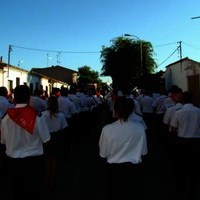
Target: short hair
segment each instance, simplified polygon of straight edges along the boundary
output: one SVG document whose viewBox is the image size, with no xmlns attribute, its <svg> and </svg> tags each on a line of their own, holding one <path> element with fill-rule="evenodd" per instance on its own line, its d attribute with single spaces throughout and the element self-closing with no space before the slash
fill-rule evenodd
<svg viewBox="0 0 200 200">
<path fill-rule="evenodd" d="M 184 92 L 183 93 L 183 103 L 193 103 L 193 94 L 191 92 L 187 91 L 186 91 Z"/>
<path fill-rule="evenodd" d="M 122 96 L 122 97 L 117 98 L 114 104 L 114 112 L 115 114 L 118 119 L 122 119 L 125 123 L 128 119 L 129 115 L 133 112 L 135 104 L 134 103 L 133 99 L 125 97 L 126 96 Z"/>
<path fill-rule="evenodd" d="M 59 108 L 58 99 L 55 95 L 51 95 L 48 99 L 48 110 L 50 111 L 51 115 L 52 115 L 58 112 Z"/>
<path fill-rule="evenodd" d="M 30 88 L 26 85 L 18 85 L 14 90 L 14 101 L 17 103 L 26 103 L 28 102 L 30 98 L 30 93 L 31 95 L 30 90 Z"/>
<path fill-rule="evenodd" d="M 8 93 L 8 91 L 6 87 L 2 86 L 1 88 L 0 86 L 0 96 L 2 96 L 7 97 Z"/>
<path fill-rule="evenodd" d="M 69 90 L 68 92 L 68 88 L 62 87 L 60 91 L 61 96 L 68 96 Z"/>
</svg>

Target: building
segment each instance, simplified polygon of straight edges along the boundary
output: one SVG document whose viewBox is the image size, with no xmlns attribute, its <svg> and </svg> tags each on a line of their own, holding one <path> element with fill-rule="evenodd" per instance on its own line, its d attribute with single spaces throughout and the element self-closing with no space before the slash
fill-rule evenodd
<svg viewBox="0 0 200 200">
<path fill-rule="evenodd" d="M 189 91 L 193 93 L 194 99 L 196 105 L 200 106 L 200 83 L 199 79 L 200 73 L 200 63 L 191 59 L 190 59 L 187 57 L 170 64 L 166 66 L 166 70 L 164 74 L 165 84 L 166 89 L 169 89 L 172 85 L 176 85 L 180 87 L 184 91 Z"/>
<path fill-rule="evenodd" d="M 63 86 L 68 87 L 73 84 L 77 84 L 78 80 L 78 72 L 61 66 L 56 65 L 56 66 L 49 67 L 45 68 L 33 68 L 31 69 L 30 73 L 35 79 L 37 76 L 37 81 L 32 81 L 36 84 L 38 84 L 34 87 L 38 87 L 39 86 L 41 90 L 43 90 L 47 91 L 48 94 L 51 93 L 53 88 L 60 88 Z M 32 83 L 31 79 L 29 82 Z"/>
<path fill-rule="evenodd" d="M 32 92 L 36 89 L 39 89 L 45 92 L 46 92 L 49 96 L 52 91 L 53 88 L 59 88 L 62 86 L 69 87 L 72 83 L 76 84 L 78 80 L 78 72 L 73 70 L 68 69 L 60 66 L 55 66 L 44 68 L 32 68 L 31 71 L 26 70 L 12 65 L 8 65 L 8 64 L 2 61 L 2 58 L 0 61 L 0 86 L 4 86 L 9 90 L 7 91 L 12 92 L 14 88 L 18 85 L 24 84 L 29 86 Z"/>
</svg>

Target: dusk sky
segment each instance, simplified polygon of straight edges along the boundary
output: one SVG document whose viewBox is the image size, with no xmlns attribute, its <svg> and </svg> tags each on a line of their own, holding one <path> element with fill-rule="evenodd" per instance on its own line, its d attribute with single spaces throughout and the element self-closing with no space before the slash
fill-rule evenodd
<svg viewBox="0 0 200 200">
<path fill-rule="evenodd" d="M 182 57 L 188 57 L 196 61 L 200 62 L 200 18 L 192 19 L 190 18 L 200 16 L 200 0 L 95 0 L 1 0 L 0 35 L 0 54 L 5 62 L 8 62 L 8 46 L 12 45 L 11 59 L 10 63 L 21 68 L 29 70 L 32 68 L 41 68 L 57 64 L 70 69 L 76 70 L 85 65 L 90 66 L 92 70 L 101 72 L 102 64 L 100 61 L 100 52 L 103 46 L 111 46 L 110 40 L 116 37 L 126 34 L 134 35 L 133 38 L 151 42 L 155 53 L 154 58 L 159 67 L 156 71 L 164 70 L 167 65 L 180 59 L 180 52 L 176 51 L 180 40 L 182 43 Z"/>
</svg>

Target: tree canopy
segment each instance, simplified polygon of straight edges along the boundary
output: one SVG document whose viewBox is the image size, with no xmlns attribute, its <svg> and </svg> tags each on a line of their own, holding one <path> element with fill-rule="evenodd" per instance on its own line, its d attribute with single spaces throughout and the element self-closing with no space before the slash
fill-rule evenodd
<svg viewBox="0 0 200 200">
<path fill-rule="evenodd" d="M 146 41 L 141 40 L 137 40 L 130 38 L 125 37 L 121 36 L 123 37 L 118 37 L 110 41 L 112 42 L 110 47 L 103 46 L 101 51 L 100 60 L 103 65 L 101 71 L 102 71 L 101 76 L 111 76 L 114 86 L 119 86 L 126 87 L 135 81 L 137 81 L 143 76 L 153 73 L 157 66 L 153 58 L 154 53 L 153 48 L 151 43 Z"/>
<path fill-rule="evenodd" d="M 90 83 L 100 83 L 101 81 L 99 77 L 99 73 L 97 71 L 91 70 L 91 67 L 85 65 L 85 66 L 78 68 L 79 78 L 79 82 L 81 82 L 83 84 L 87 85 L 88 83 L 92 84 Z"/>
</svg>

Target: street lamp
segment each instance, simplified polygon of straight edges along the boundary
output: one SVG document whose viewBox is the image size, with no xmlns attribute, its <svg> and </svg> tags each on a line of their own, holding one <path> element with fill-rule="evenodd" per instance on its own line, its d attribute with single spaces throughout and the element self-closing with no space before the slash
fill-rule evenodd
<svg viewBox="0 0 200 200">
<path fill-rule="evenodd" d="M 200 16 L 195 16 L 197 17 L 193 17 L 190 19 L 195 19 L 200 18 Z"/>
<path fill-rule="evenodd" d="M 137 38 L 140 43 L 140 60 L 141 72 L 141 76 L 143 73 L 142 74 L 143 70 L 143 53 L 142 42 L 140 38 L 138 36 L 129 34 L 124 34 L 124 36 L 129 37 L 133 37 Z"/>
</svg>

